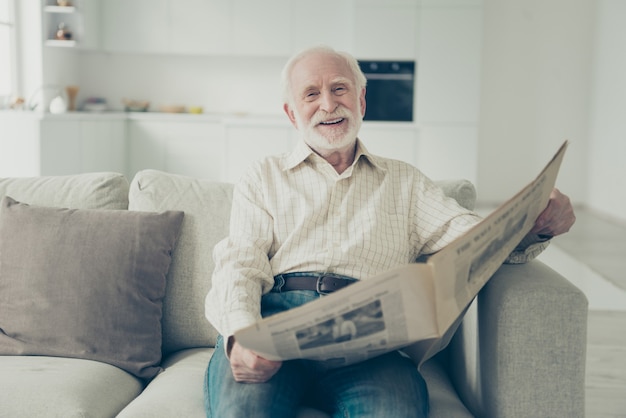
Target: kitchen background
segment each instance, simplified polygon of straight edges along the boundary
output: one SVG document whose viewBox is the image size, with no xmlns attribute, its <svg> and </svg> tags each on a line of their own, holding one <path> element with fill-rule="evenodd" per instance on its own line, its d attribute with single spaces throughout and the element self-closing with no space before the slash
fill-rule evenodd
<svg viewBox="0 0 626 418">
<path fill-rule="evenodd" d="M 626 28 L 622 23 L 626 13 L 626 2 L 619 0 L 323 0 L 313 1 L 275 0 L 74 0 L 72 11 L 55 9 L 56 0 L 19 0 L 18 5 L 20 94 L 44 111 L 58 88 L 79 85 L 78 106 L 93 97 L 106 98 L 107 113 L 0 111 L 0 176 L 54 174 L 99 170 L 123 171 L 130 177 L 141 168 L 153 168 L 233 182 L 247 163 L 261 155 L 290 149 L 296 136 L 283 113 L 278 74 L 289 55 L 302 47 L 322 43 L 346 50 L 363 60 L 415 60 L 414 118 L 412 122 L 366 122 L 361 136 L 372 151 L 413 162 L 433 178 L 465 177 L 477 184 L 480 204 L 500 203 L 534 176 L 565 138 L 571 141 L 557 185 L 580 204 L 624 223 L 626 165 L 620 163 L 626 153 L 624 114 L 626 97 Z M 150 102 L 149 112 L 124 112 L 123 98 Z M 62 21 L 72 32 L 72 42 L 50 41 Z M 203 114 L 158 112 L 166 106 L 201 107 Z"/>
</svg>

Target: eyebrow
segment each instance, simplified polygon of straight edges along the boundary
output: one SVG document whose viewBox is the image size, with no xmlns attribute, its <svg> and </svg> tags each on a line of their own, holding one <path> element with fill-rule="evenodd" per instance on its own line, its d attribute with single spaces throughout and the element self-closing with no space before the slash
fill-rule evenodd
<svg viewBox="0 0 626 418">
<path fill-rule="evenodd" d="M 333 86 L 339 84 L 344 84 L 352 86 L 355 84 L 347 77 L 340 76 L 331 80 L 331 86 Z M 305 92 L 313 90 L 318 90 L 319 88 L 317 84 L 315 83 L 311 83 L 302 89 L 302 92 Z"/>
<path fill-rule="evenodd" d="M 343 84 L 354 85 L 354 83 L 350 79 L 346 77 L 341 76 L 332 80 L 332 85 L 339 84 Z"/>
</svg>

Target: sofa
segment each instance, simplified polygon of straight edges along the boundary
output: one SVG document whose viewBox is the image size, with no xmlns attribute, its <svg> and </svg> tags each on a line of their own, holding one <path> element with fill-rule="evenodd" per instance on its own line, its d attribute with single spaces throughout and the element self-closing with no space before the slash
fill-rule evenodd
<svg viewBox="0 0 626 418">
<path fill-rule="evenodd" d="M 29 178 L 0 178 L 0 199 L 4 197 L 0 214 L 0 417 L 123 417 L 204 417 L 203 383 L 206 369 L 217 334 L 204 317 L 204 300 L 211 283 L 212 247 L 227 234 L 233 185 L 146 169 L 137 173 L 131 181 L 118 173 L 97 173 Z M 522 265 L 503 265 L 479 293 L 445 350 L 424 364 L 421 370 L 428 384 L 432 417 L 584 417 L 587 299 L 575 286 L 538 260 Z M 474 206 L 475 190 L 469 181 L 439 181 L 445 192 L 467 207 Z M 326 417 L 319 411 L 303 408 L 298 417 Z"/>
</svg>

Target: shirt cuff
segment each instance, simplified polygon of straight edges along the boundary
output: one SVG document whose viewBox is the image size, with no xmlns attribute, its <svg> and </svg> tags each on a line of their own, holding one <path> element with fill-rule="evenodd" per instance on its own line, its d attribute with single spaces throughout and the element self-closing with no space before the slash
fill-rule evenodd
<svg viewBox="0 0 626 418">
<path fill-rule="evenodd" d="M 262 319 L 260 314 L 256 315 L 250 312 L 243 310 L 239 310 L 237 311 L 232 311 L 226 315 L 225 322 L 223 329 L 217 330 L 224 336 L 233 336 L 235 332 L 241 329 L 245 328 L 254 324 Z"/>
<path fill-rule="evenodd" d="M 226 337 L 224 337 L 224 345 L 223 343 L 226 358 L 230 360 L 230 356 L 234 342 L 234 335 L 230 335 Z"/>
<path fill-rule="evenodd" d="M 522 264 L 530 261 L 537 257 L 542 252 L 546 249 L 549 244 L 551 237 L 546 235 L 528 234 L 518 245 L 505 261 L 508 264 Z"/>
</svg>

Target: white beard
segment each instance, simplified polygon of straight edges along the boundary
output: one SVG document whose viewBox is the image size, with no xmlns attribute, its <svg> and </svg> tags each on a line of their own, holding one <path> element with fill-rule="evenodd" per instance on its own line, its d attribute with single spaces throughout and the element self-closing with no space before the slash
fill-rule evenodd
<svg viewBox="0 0 626 418">
<path fill-rule="evenodd" d="M 347 147 L 355 142 L 363 120 L 360 116 L 353 114 L 344 107 L 340 105 L 332 114 L 322 111 L 316 112 L 307 126 L 296 110 L 294 112 L 297 123 L 300 128 L 302 137 L 307 144 L 314 150 L 333 151 L 342 149 Z M 322 134 L 316 128 L 319 123 L 323 120 L 331 120 L 337 118 L 343 118 L 347 120 L 348 124 L 346 128 L 341 132 Z"/>
</svg>

